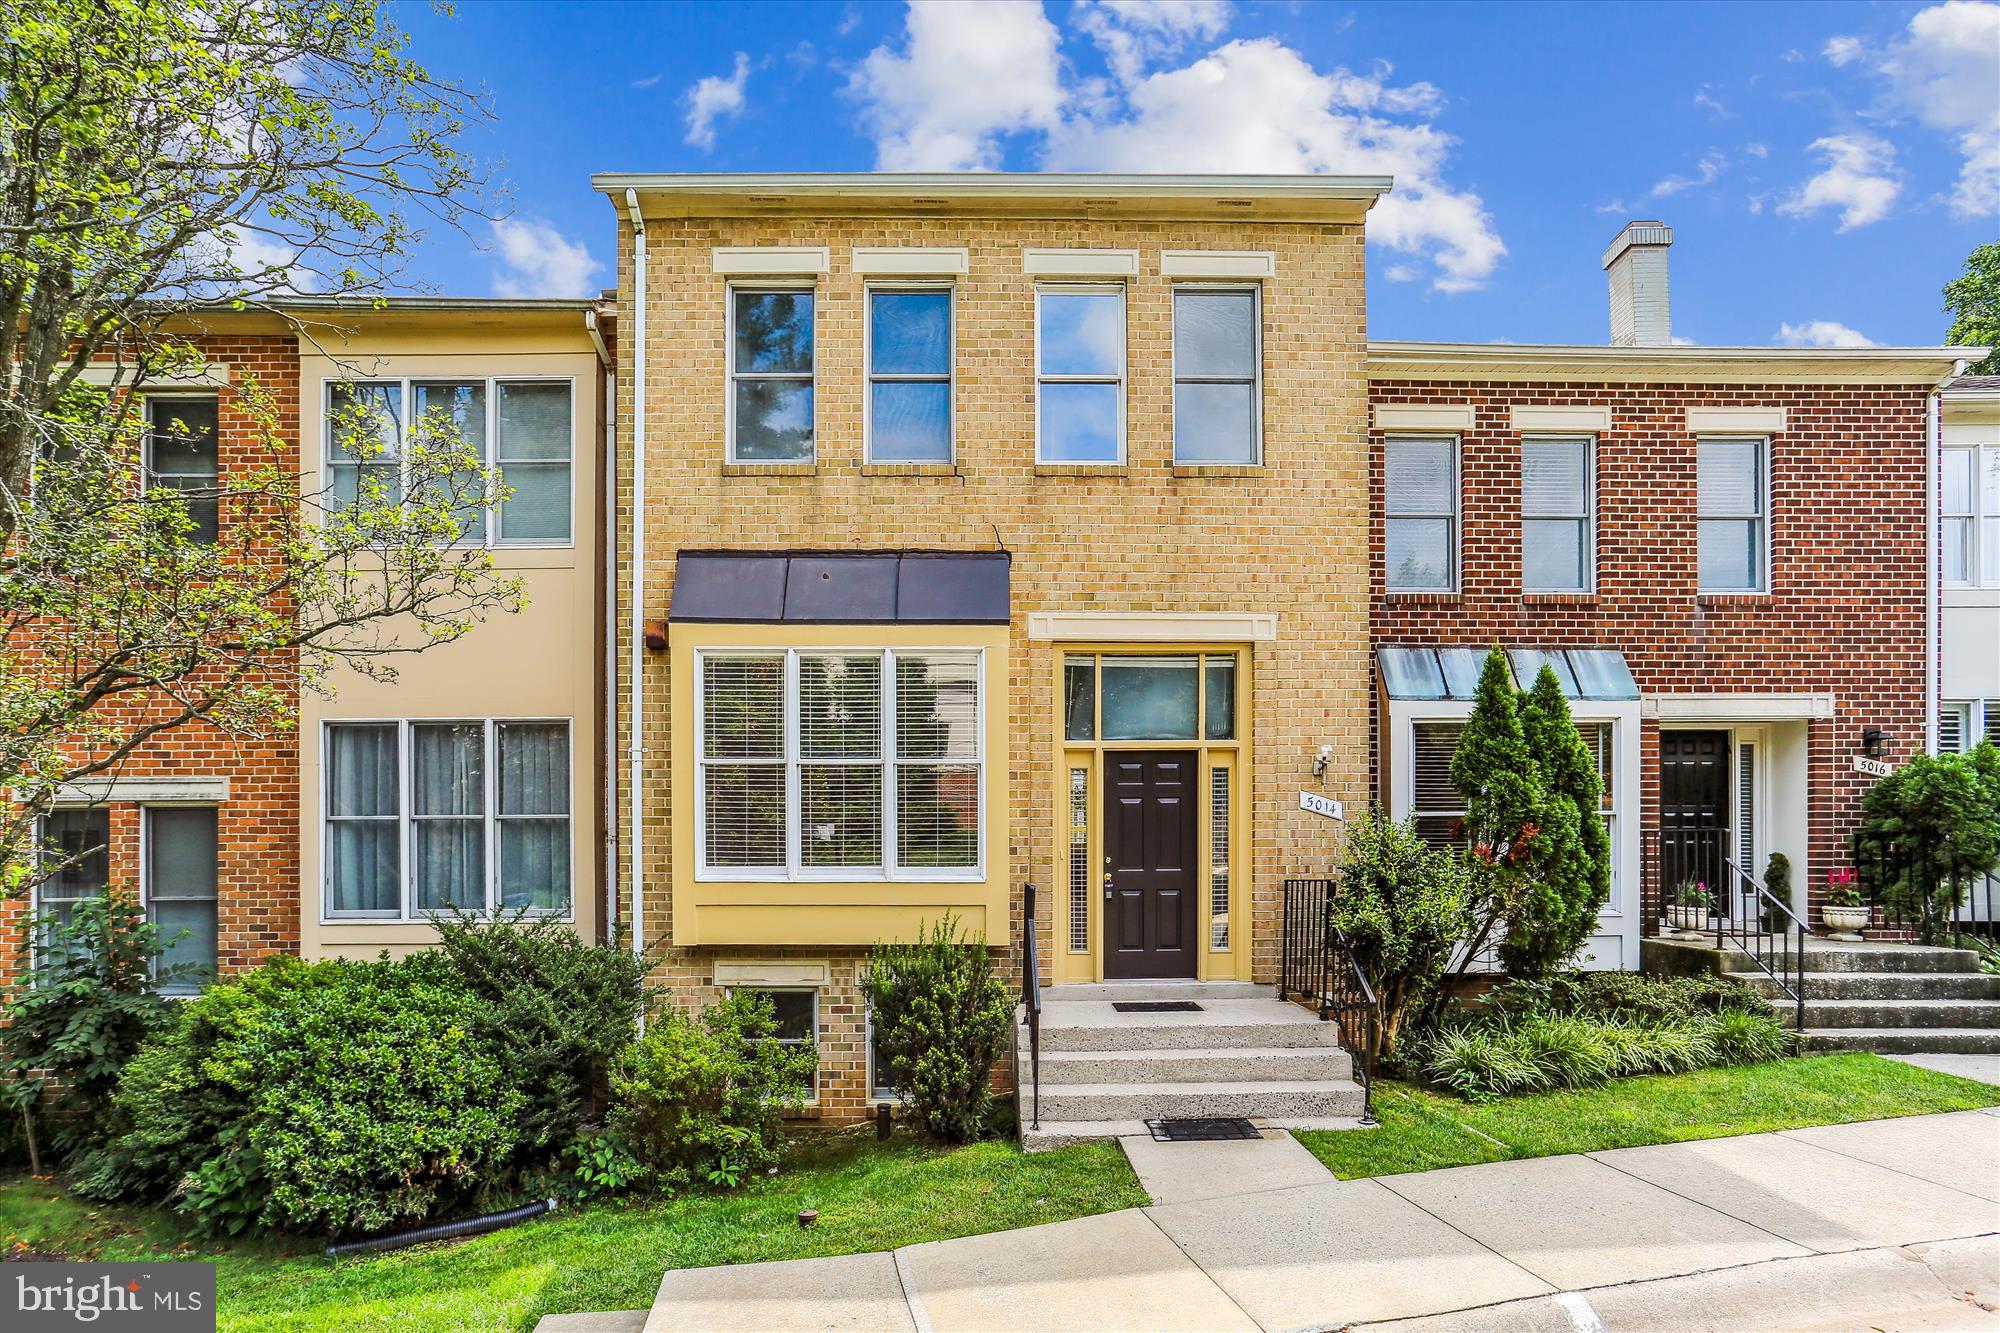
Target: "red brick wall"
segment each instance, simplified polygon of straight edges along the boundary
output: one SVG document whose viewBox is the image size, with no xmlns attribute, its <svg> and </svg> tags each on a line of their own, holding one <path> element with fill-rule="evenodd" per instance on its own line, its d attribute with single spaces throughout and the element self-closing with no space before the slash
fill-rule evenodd
<svg viewBox="0 0 2000 1333">
<path fill-rule="evenodd" d="M 1472 404 L 1477 427 L 1462 437 L 1461 582 L 1456 595 L 1384 593 L 1382 431 L 1371 433 L 1371 620 L 1377 644 L 1601 646 L 1622 650 L 1643 693 L 1828 692 L 1836 715 L 1808 724 L 1809 866 L 1793 866 L 1793 883 L 1810 886 L 1815 911 L 1828 869 L 1843 864 L 1857 802 L 1870 780 L 1851 769 L 1864 726 L 1886 731 L 1884 757 L 1899 761 L 1922 751 L 1924 725 L 1926 390 L 1923 386 L 1709 385 L 1391 381 L 1371 384 L 1371 401 L 1383 404 Z M 1587 596 L 1522 595 L 1520 571 L 1520 436 L 1510 429 L 1509 408 L 1520 404 L 1609 406 L 1613 427 L 1597 439 L 1597 591 Z M 1783 406 L 1787 429 L 1771 439 L 1771 568 L 1768 595 L 1699 596 L 1697 592 L 1695 439 L 1686 428 L 1687 408 Z M 1648 720 L 1642 732 L 1644 828 L 1657 827 L 1658 727 Z"/>
</svg>

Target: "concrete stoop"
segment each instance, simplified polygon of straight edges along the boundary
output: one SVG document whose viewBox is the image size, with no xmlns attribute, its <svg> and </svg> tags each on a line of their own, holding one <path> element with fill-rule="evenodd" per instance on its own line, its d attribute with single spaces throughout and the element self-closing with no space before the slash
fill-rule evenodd
<svg viewBox="0 0 2000 1333">
<path fill-rule="evenodd" d="M 1347 1128 L 1357 1124 L 1364 1099 L 1335 1027 L 1299 1006 L 1278 1001 L 1272 988 L 1239 983 L 1141 983 L 1065 986 L 1043 992 L 1039 1121 L 1037 1129 L 1026 1022 L 1018 1032 L 1023 1144 L 1030 1151 L 1145 1133 L 1144 1120 L 1160 1118 L 1242 1117 L 1269 1128 Z M 1200 1011 L 1122 1013 L 1113 1008 L 1117 1000 L 1152 1002 L 1194 1001 Z"/>
<path fill-rule="evenodd" d="M 2000 977 L 1979 972 L 1978 955 L 1972 951 L 1876 941 L 1852 944 L 1814 939 L 1806 950 L 1804 1027 L 1807 1045 L 1813 1049 L 1871 1051 L 1888 1054 L 1941 1053 L 1985 1054 L 2000 1052 Z M 1785 1007 L 1788 1003 L 1774 980 L 1762 973 L 1742 951 L 1693 940 L 1662 938 L 1642 942 L 1642 965 L 1647 972 L 1682 975 L 1709 972 L 1736 977 Z"/>
</svg>

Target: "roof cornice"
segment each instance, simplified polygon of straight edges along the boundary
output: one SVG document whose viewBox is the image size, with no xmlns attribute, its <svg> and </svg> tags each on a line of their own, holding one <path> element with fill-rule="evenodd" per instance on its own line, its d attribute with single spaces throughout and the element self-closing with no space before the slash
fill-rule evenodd
<svg viewBox="0 0 2000 1333">
<path fill-rule="evenodd" d="M 1812 348 L 1488 344 L 1370 341 L 1366 366 L 1370 379 L 1551 380 L 1603 382 L 1825 383 L 1829 382 L 1937 384 L 1953 375 L 1961 363 L 1985 356 L 1985 349 L 1965 346 L 1928 347 Z"/>
</svg>

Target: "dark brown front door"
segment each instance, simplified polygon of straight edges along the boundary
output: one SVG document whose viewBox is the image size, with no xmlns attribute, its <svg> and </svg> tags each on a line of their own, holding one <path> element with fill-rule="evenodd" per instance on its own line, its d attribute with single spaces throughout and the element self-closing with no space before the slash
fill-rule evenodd
<svg viewBox="0 0 2000 1333">
<path fill-rule="evenodd" d="M 1730 732 L 1717 730 L 1661 732 L 1660 737 L 1661 888 L 1671 903 L 1674 889 L 1683 882 L 1695 881 L 1706 885 L 1719 907 L 1729 899 L 1725 860 L 1729 848 Z"/>
<path fill-rule="evenodd" d="M 1108 979 L 1193 977 L 1196 973 L 1196 753 L 1177 751 L 1115 752 L 1105 753 L 1104 841 L 1107 860 L 1103 972 Z"/>
</svg>

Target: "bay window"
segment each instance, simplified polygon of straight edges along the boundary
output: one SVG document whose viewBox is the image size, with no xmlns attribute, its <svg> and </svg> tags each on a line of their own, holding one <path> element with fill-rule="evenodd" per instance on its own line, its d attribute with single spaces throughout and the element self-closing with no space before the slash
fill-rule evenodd
<svg viewBox="0 0 2000 1333">
<path fill-rule="evenodd" d="M 698 656 L 696 691 L 698 871 L 705 876 L 774 879 L 976 878 L 983 863 L 983 711 L 980 652 L 961 650 L 792 649 L 763 651 L 704 650 Z"/>
</svg>

